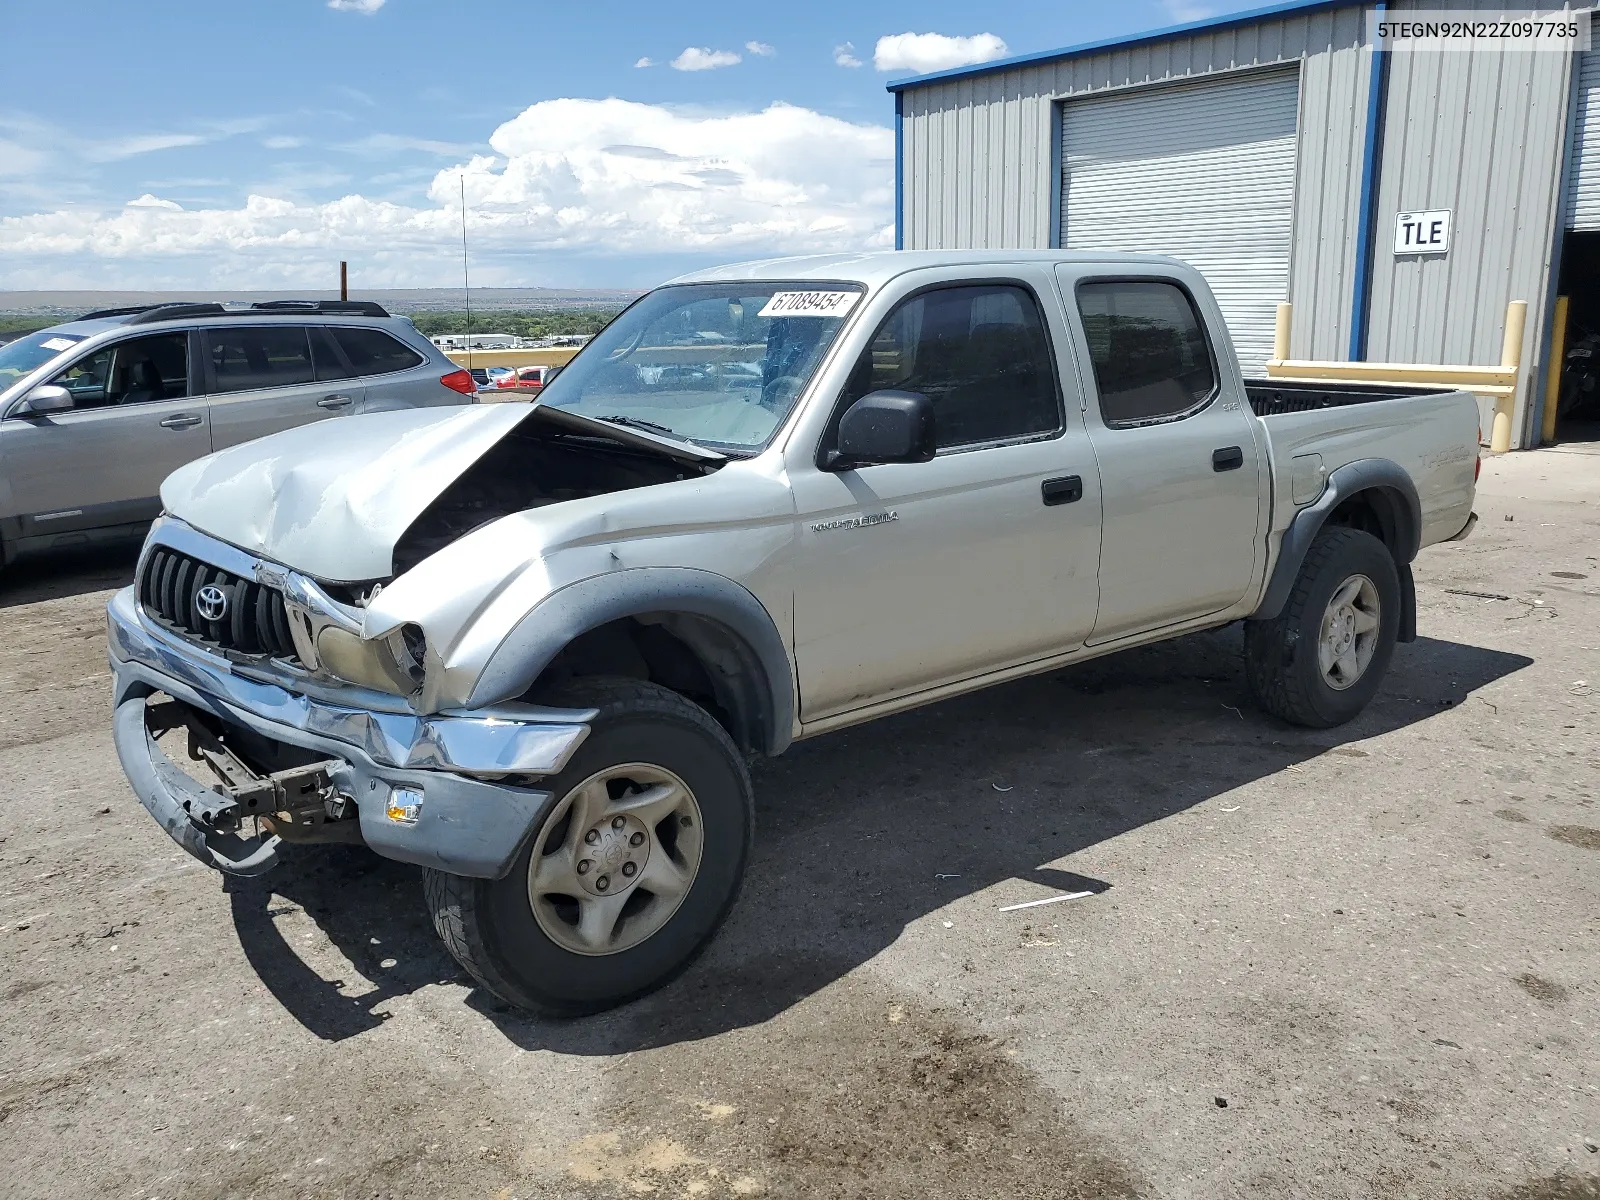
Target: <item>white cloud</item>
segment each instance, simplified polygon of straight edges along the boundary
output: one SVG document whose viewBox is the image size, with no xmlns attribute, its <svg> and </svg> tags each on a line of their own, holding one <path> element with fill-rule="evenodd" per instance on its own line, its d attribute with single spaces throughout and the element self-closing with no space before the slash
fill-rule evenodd
<svg viewBox="0 0 1600 1200">
<path fill-rule="evenodd" d="M 365 15 L 372 15 L 384 6 L 387 0 L 327 0 L 327 7 L 339 11 L 355 12 Z"/>
<path fill-rule="evenodd" d="M 737 53 L 706 48 L 688 47 L 669 63 L 673 69 L 681 71 L 697 71 L 717 69 L 738 64 L 742 61 L 741 56 Z"/>
<path fill-rule="evenodd" d="M 281 136 L 273 136 L 263 139 L 262 145 L 268 149 L 281 150 L 297 148 L 303 144 L 303 139 L 297 137 Z"/>
<path fill-rule="evenodd" d="M 776 50 L 771 44 L 752 40 L 745 43 L 745 50 L 752 55 L 763 57 L 775 56 Z"/>
<path fill-rule="evenodd" d="M 0 177 L 27 177 L 43 171 L 49 160 L 49 154 L 43 150 L 30 147 L 6 138 L 0 138 Z"/>
<path fill-rule="evenodd" d="M 1203 19 L 1216 15 L 1219 9 L 1213 5 L 1195 2 L 1195 0 L 1162 0 L 1161 6 L 1172 20 L 1179 23 L 1186 23 Z"/>
<path fill-rule="evenodd" d="M 904 70 L 916 73 L 926 73 L 979 63 L 1003 57 L 1009 52 L 1003 39 L 989 32 L 968 36 L 949 36 L 933 33 L 904 33 L 879 38 L 874 53 L 874 66 L 880 71 Z"/>
<path fill-rule="evenodd" d="M 426 206 L 407 205 L 354 194 L 321 203 L 253 193 L 241 208 L 183 208 L 150 194 L 118 210 L 59 209 L 0 219 L 0 287 L 65 286 L 73 279 L 124 280 L 143 286 L 192 286 L 205 279 L 222 286 L 306 286 L 321 279 L 331 258 L 361 259 L 369 286 L 415 286 L 450 279 L 460 248 L 460 179 L 465 175 L 476 278 L 518 282 L 513 272 L 533 254 L 549 264 L 561 256 L 633 260 L 639 256 L 696 254 L 725 260 L 790 253 L 849 251 L 892 246 L 893 133 L 883 126 L 853 123 L 780 102 L 758 111 L 705 115 L 615 99 L 556 99 L 535 104 L 495 130 L 489 140 L 492 151 L 434 174 Z"/>
<path fill-rule="evenodd" d="M 127 137 L 84 143 L 79 153 L 90 162 L 111 162 L 163 150 L 203 144 L 211 139 L 200 135 L 188 134 L 152 134 Z"/>
<path fill-rule="evenodd" d="M 634 64 L 635 69 L 649 68 L 656 65 L 654 60 L 646 56 L 638 59 Z"/>
<path fill-rule="evenodd" d="M 834 47 L 833 54 L 833 60 L 837 66 L 845 68 L 860 68 L 863 64 L 861 59 L 855 55 L 853 43 L 847 42 Z"/>
</svg>

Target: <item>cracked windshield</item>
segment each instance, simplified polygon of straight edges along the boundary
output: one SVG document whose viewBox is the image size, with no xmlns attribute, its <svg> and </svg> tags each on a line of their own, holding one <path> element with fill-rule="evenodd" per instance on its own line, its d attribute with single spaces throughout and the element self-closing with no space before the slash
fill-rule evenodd
<svg viewBox="0 0 1600 1200">
<path fill-rule="evenodd" d="M 766 444 L 786 417 L 862 293 L 858 286 L 770 283 L 691 285 L 662 288 L 630 307 L 597 336 L 542 394 L 545 404 L 586 416 L 608 419 L 734 450 L 756 450 Z"/>
</svg>

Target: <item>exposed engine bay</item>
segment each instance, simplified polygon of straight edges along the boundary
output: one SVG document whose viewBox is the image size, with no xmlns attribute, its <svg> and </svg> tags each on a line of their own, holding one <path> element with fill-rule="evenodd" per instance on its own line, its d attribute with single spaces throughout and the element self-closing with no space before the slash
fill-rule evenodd
<svg viewBox="0 0 1600 1200">
<path fill-rule="evenodd" d="M 473 530 L 507 515 L 555 503 L 686 479 L 716 470 L 721 461 L 701 463 L 680 462 L 652 448 L 636 447 L 626 432 L 616 439 L 551 427 L 535 413 L 485 453 L 424 510 L 395 544 L 393 569 L 396 577 Z"/>
</svg>

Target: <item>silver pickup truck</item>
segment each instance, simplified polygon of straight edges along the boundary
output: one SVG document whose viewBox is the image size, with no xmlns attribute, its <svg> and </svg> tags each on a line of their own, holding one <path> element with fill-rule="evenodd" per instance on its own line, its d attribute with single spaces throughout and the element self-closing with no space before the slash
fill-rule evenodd
<svg viewBox="0 0 1600 1200">
<path fill-rule="evenodd" d="M 1120 254 L 873 253 L 744 264 L 689 276 L 646 294 L 614 321 L 531 403 L 377 414 L 291 431 L 221 452 L 173 473 L 132 585 L 109 605 L 117 749 L 137 796 L 181 846 L 227 873 L 267 870 L 289 843 L 352 842 L 423 868 L 436 929 L 481 985 L 515 1005 L 571 1012 L 598 1010 L 659 986 L 690 962 L 733 904 L 753 832 L 747 756 L 780 754 L 794 740 L 1126 648 L 1243 620 L 1249 687 L 1269 714 L 1308 727 L 1353 718 L 1379 689 L 1396 641 L 1415 637 L 1411 563 L 1420 547 L 1468 534 L 1478 465 L 1478 409 L 1471 395 L 1245 382 L 1213 296 L 1197 272 L 1171 260 Z"/>
</svg>

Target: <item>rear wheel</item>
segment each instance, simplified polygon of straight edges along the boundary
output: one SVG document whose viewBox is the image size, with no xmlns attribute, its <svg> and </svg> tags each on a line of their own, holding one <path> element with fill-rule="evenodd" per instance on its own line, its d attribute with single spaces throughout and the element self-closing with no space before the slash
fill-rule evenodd
<svg viewBox="0 0 1600 1200">
<path fill-rule="evenodd" d="M 588 736 L 564 771 L 547 782 L 554 796 L 537 820 L 535 833 L 509 874 L 502 880 L 473 880 L 429 870 L 424 883 L 436 928 L 453 955 L 478 982 L 505 1001 L 522 1007 L 576 1014 L 601 1010 L 657 988 L 682 971 L 705 945 L 735 900 L 753 830 L 752 790 L 743 761 L 727 733 L 703 710 L 677 694 L 652 684 L 618 679 L 580 679 L 546 701 L 600 710 Z"/>
<path fill-rule="evenodd" d="M 1364 531 L 1346 528 L 1323 529 L 1314 540 L 1281 614 L 1272 620 L 1247 623 L 1246 638 L 1247 681 L 1259 706 L 1288 722 L 1315 728 L 1330 727 L 1352 719 L 1372 700 L 1386 673 L 1398 632 L 1401 603 L 1399 577 L 1392 556 L 1382 542 Z"/>
</svg>

